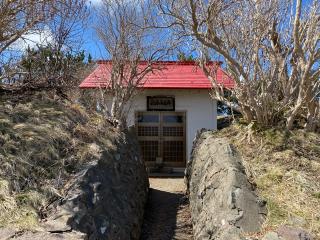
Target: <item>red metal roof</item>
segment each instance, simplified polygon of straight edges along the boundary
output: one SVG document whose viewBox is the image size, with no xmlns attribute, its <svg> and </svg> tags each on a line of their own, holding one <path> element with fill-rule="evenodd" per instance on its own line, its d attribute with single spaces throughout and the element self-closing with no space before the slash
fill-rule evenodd
<svg viewBox="0 0 320 240">
<path fill-rule="evenodd" d="M 209 80 L 199 66 L 195 62 L 191 61 L 186 62 L 168 61 L 164 62 L 158 62 L 155 64 L 161 64 L 161 70 L 157 71 L 151 72 L 146 76 L 146 80 L 143 85 L 142 88 L 165 89 L 208 89 L 213 88 Z M 80 88 L 90 88 L 107 87 L 110 74 L 110 61 L 97 61 L 98 65 L 94 71 L 80 84 Z M 220 67 L 219 67 L 217 71 L 217 82 L 227 88 L 234 88 L 234 82 L 230 76 Z M 141 66 L 145 64 L 145 62 L 141 62 Z"/>
</svg>

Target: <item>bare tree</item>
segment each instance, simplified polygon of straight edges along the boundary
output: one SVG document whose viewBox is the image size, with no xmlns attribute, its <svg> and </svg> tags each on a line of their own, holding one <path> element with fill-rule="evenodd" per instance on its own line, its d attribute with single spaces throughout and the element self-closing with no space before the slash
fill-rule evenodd
<svg viewBox="0 0 320 240">
<path fill-rule="evenodd" d="M 4 17 L 0 21 L 1 28 L 0 49 L 0 54 L 2 61 L 1 66 L 2 72 L 0 88 L 2 92 L 24 92 L 28 90 L 50 90 L 54 89 L 62 94 L 62 90 L 69 86 L 78 86 L 75 83 L 76 71 L 83 61 L 83 56 L 77 52 L 77 48 L 84 23 L 87 15 L 86 4 L 85 0 L 38 1 L 17 0 L 13 1 L 2 1 L 1 11 Z M 34 48 L 26 48 L 21 53 L 15 44 L 18 42 L 28 41 L 28 36 L 41 33 L 45 32 L 49 35 L 50 41 L 43 44 L 39 42 Z M 12 54 L 16 55 L 15 61 L 12 61 Z"/>
<path fill-rule="evenodd" d="M 9 48 L 14 42 L 20 38 L 29 31 L 34 29 L 38 24 L 43 22 L 54 14 L 55 10 L 52 6 L 54 1 L 39 1 L 17 0 L 5 0 L 0 2 L 0 13 L 1 17 L 0 22 L 0 54 Z"/>
<path fill-rule="evenodd" d="M 179 37 L 188 36 L 196 40 L 200 50 L 206 49 L 222 57 L 226 61 L 228 69 L 237 84 L 234 93 L 238 101 L 241 112 L 248 122 L 254 120 L 263 125 L 276 125 L 284 121 L 288 129 L 292 129 L 297 118 L 306 115 L 306 129 L 314 130 L 319 122 L 319 101 L 316 101 L 316 97 L 319 92 L 320 30 L 320 2 L 315 0 L 303 5 L 301 0 L 292 1 L 286 0 L 276 0 L 266 1 L 248 0 L 240 1 L 230 0 L 226 1 L 214 0 L 209 1 L 199 0 L 155 0 L 168 25 L 174 28 L 176 33 Z M 215 70 L 209 65 L 204 57 L 200 64 L 214 85 L 214 96 L 220 100 L 228 101 L 224 97 L 223 88 L 217 84 Z"/>
<path fill-rule="evenodd" d="M 121 122 L 121 125 L 125 125 L 126 114 L 130 107 L 130 100 L 138 93 L 138 89 L 144 84 L 150 72 L 161 70 L 161 64 L 154 62 L 163 58 L 169 50 L 165 47 L 165 43 L 159 31 L 157 33 L 151 26 L 152 9 L 144 1 L 140 0 L 129 1 L 123 0 L 104 0 L 98 12 L 99 18 L 99 22 L 96 27 L 98 35 L 102 42 L 108 54 L 109 61 L 106 61 L 104 65 L 105 69 L 103 78 L 106 85 L 102 85 L 100 90 L 102 98 L 101 103 L 106 116 L 113 121 L 116 120 Z"/>
<path fill-rule="evenodd" d="M 51 7 L 53 1 L 38 1 L 18 0 L 8 1 L 10 0 L 5 0 L 0 2 L 0 60 L 0 64 L 1 73 L 0 80 L 7 79 L 11 77 L 16 71 L 13 66 L 15 62 L 16 49 L 11 48 L 18 39 L 23 39 L 23 35 L 30 31 L 35 30 L 39 24 L 50 18 L 51 14 L 54 14 L 54 8 Z"/>
</svg>

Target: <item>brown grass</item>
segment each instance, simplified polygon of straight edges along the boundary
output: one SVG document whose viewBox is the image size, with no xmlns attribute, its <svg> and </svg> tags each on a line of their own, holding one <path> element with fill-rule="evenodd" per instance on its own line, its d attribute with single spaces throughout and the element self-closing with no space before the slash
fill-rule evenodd
<svg viewBox="0 0 320 240">
<path fill-rule="evenodd" d="M 89 113 L 80 105 L 57 102 L 43 98 L 37 98 L 13 103 L 8 99 L 0 99 L 0 161 L 2 165 L 0 169 L 0 226 L 12 225 L 22 229 L 36 227 L 39 210 L 46 205 L 51 198 L 60 195 L 64 184 L 76 172 L 87 162 L 99 159 L 102 150 L 115 146 L 113 142 L 118 133 L 109 126 L 101 115 L 94 113 Z"/>
<path fill-rule="evenodd" d="M 247 134 L 248 128 L 243 125 L 238 124 L 219 131 L 217 135 L 229 138 L 239 150 L 243 157 L 244 161 L 250 180 L 256 183 L 258 194 L 267 201 L 268 214 L 263 231 L 271 229 L 275 229 L 282 224 L 286 224 L 298 227 L 302 227 L 316 235 L 316 239 L 320 239 L 320 138 L 320 134 L 305 132 L 301 130 L 287 131 L 280 129 L 264 129 L 254 128 L 250 141 L 246 138 Z"/>
</svg>

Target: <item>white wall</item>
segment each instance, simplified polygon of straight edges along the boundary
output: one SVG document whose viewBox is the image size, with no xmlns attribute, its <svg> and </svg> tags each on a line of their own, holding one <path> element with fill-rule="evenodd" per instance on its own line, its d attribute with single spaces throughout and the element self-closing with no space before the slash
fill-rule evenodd
<svg viewBox="0 0 320 240">
<path fill-rule="evenodd" d="M 163 95 L 171 95 L 175 97 L 175 111 L 186 111 L 186 130 L 187 150 L 186 148 L 187 156 L 187 161 L 189 160 L 190 154 L 192 147 L 193 140 L 196 134 L 197 130 L 202 128 L 211 129 L 217 129 L 217 108 L 216 101 L 211 99 L 209 95 L 209 90 L 195 90 L 175 89 L 177 90 L 161 89 L 155 90 L 149 89 L 151 90 L 145 90 L 133 99 L 127 121 L 128 125 L 130 126 L 135 124 L 135 117 L 134 115 L 135 111 L 147 111 L 147 101 L 146 96 Z"/>
</svg>

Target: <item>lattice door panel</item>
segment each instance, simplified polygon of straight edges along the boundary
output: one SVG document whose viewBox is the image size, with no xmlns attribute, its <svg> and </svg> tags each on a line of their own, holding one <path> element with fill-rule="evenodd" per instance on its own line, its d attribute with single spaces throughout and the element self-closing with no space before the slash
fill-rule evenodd
<svg viewBox="0 0 320 240">
<path fill-rule="evenodd" d="M 151 161 L 150 162 L 157 160 L 156 159 L 159 155 L 159 141 L 139 141 L 140 146 L 141 148 L 141 152 L 145 162 Z"/>
<path fill-rule="evenodd" d="M 186 145 L 185 126 L 185 112 L 155 112 L 149 111 L 147 112 L 136 112 L 136 128 L 143 158 L 147 162 L 155 164 L 157 158 L 162 159 L 163 164 L 170 166 L 185 166 Z"/>
<path fill-rule="evenodd" d="M 182 141 L 164 141 L 163 144 L 163 158 L 164 162 L 183 162 L 184 160 L 184 142 Z"/>
<path fill-rule="evenodd" d="M 185 148 L 185 113 L 179 112 L 165 112 L 161 114 L 161 125 L 162 147 L 163 161 L 168 162 L 174 164 L 183 164 L 185 161 L 185 157 L 186 153 Z"/>
<path fill-rule="evenodd" d="M 175 127 L 176 126 L 172 127 L 168 126 L 167 127 L 163 127 L 163 131 L 162 133 L 164 137 L 183 137 L 184 135 L 184 130 L 183 126 L 179 126 Z"/>
<path fill-rule="evenodd" d="M 138 126 L 138 136 L 142 137 L 145 136 L 159 136 L 159 127 L 157 126 Z"/>
</svg>

